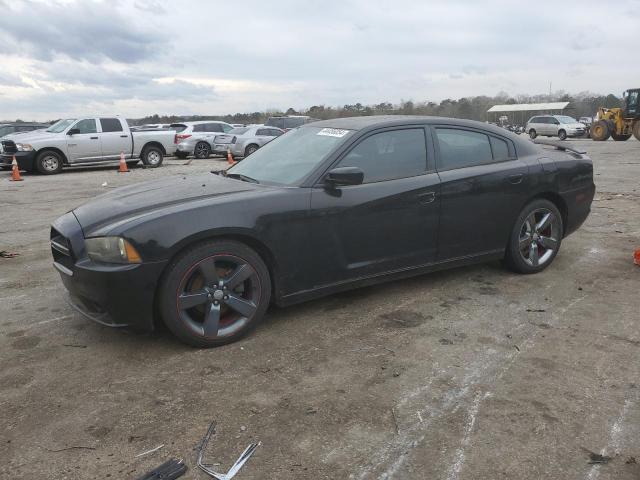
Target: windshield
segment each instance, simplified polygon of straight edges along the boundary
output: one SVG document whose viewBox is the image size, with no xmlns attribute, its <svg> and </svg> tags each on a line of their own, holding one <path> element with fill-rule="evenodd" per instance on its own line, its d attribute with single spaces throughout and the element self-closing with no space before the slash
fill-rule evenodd
<svg viewBox="0 0 640 480">
<path fill-rule="evenodd" d="M 0 126 L 0 137 L 2 137 L 12 132 L 12 127 L 10 126 Z"/>
<path fill-rule="evenodd" d="M 249 128 L 247 127 L 241 127 L 239 128 L 234 128 L 227 133 L 232 134 L 239 135 L 243 134 L 249 130 Z"/>
<path fill-rule="evenodd" d="M 62 119 L 64 120 L 60 120 L 54 124 L 46 130 L 47 132 L 56 133 L 60 133 L 62 132 L 73 123 L 77 120 L 75 119 Z"/>
<path fill-rule="evenodd" d="M 557 118 L 560 122 L 561 123 L 566 124 L 577 123 L 575 119 L 571 117 L 567 116 L 556 116 L 556 120 Z"/>
<path fill-rule="evenodd" d="M 309 174 L 340 144 L 352 135 L 354 131 L 312 127 L 305 127 L 290 131 L 276 138 L 228 170 L 229 173 L 240 174 L 254 179 L 262 183 L 272 183 L 282 185 L 294 185 Z"/>
</svg>

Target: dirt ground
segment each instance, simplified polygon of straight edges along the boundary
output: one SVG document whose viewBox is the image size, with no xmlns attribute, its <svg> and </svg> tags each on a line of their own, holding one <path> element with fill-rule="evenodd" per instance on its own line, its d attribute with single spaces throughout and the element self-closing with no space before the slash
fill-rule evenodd
<svg viewBox="0 0 640 480">
<path fill-rule="evenodd" d="M 263 442 L 236 479 L 615 479 L 640 479 L 640 267 L 633 265 L 632 251 L 640 246 L 640 143 L 633 139 L 627 142 L 571 140 L 588 150 L 595 163 L 597 192 L 592 213 L 583 228 L 565 240 L 553 265 L 542 274 L 522 277 L 505 271 L 499 263 L 463 268 L 358 290 L 290 308 L 270 310 L 265 322 L 247 340 L 222 348 L 201 351 L 181 345 L 165 332 L 143 335 L 98 326 L 76 314 L 63 300 L 63 287 L 52 265 L 48 242 L 49 224 L 61 214 L 110 188 L 163 176 L 207 171 L 226 165 L 220 160 L 167 160 L 162 168 L 118 174 L 113 167 L 69 171 L 53 177 L 26 175 L 23 183 L 8 182 L 9 172 L 0 173 L 0 250 L 17 251 L 21 256 L 0 262 L 0 479 L 132 479 L 173 456 L 185 459 L 190 468 L 184 479 L 209 478 L 195 467 L 196 448 L 212 419 L 218 424 L 206 458 L 224 472 L 251 441 Z M 607 464 L 591 463 L 589 451 L 611 457 Z M 160 445 L 164 448 L 142 457 L 135 456 Z"/>
</svg>

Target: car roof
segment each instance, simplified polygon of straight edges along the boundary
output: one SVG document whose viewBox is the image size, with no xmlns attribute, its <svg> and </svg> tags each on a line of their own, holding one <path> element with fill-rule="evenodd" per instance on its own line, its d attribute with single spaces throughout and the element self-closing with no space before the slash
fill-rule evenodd
<svg viewBox="0 0 640 480">
<path fill-rule="evenodd" d="M 1 123 L 0 126 L 48 126 L 51 125 L 46 123 L 30 122 L 16 122 L 10 123 L 12 122 L 8 123 Z"/>
<path fill-rule="evenodd" d="M 226 124 L 227 122 L 222 121 L 208 120 L 204 120 L 202 121 L 192 121 L 175 123 L 176 126 L 177 124 L 184 125 L 197 125 L 201 124 L 218 123 Z"/>
</svg>

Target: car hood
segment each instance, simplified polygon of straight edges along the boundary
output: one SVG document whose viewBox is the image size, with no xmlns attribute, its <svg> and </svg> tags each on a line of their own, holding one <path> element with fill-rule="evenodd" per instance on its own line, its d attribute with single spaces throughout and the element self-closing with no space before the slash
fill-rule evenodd
<svg viewBox="0 0 640 480">
<path fill-rule="evenodd" d="M 57 133 L 52 133 L 45 130 L 33 130 L 35 131 L 23 132 L 16 132 L 8 135 L 2 138 L 2 140 L 11 140 L 17 143 L 26 143 L 33 142 L 50 138 L 59 138 L 63 134 Z"/>
<path fill-rule="evenodd" d="M 187 176 L 171 176 L 160 180 L 141 183 L 116 189 L 80 206 L 73 211 L 81 226 L 86 237 L 90 237 L 96 230 L 139 217 L 157 210 L 197 201 L 240 194 L 267 187 L 207 173 L 199 175 Z"/>
</svg>

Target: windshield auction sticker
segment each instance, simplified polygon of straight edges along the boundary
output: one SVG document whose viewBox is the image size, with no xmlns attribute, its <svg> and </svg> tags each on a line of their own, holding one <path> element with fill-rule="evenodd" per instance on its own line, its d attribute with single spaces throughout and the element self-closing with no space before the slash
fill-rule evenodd
<svg viewBox="0 0 640 480">
<path fill-rule="evenodd" d="M 324 128 L 318 132 L 317 135 L 324 136 L 328 136 L 340 138 L 344 137 L 348 132 L 349 134 L 349 130 L 338 129 L 330 128 Z"/>
</svg>

